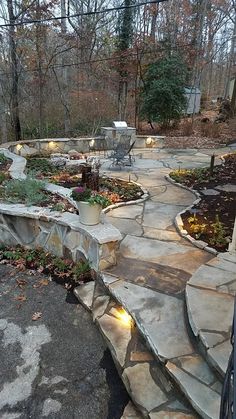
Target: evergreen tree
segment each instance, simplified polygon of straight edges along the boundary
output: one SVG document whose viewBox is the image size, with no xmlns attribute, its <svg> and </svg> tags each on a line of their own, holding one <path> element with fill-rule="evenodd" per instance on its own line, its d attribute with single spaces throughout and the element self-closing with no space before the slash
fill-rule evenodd
<svg viewBox="0 0 236 419">
<path fill-rule="evenodd" d="M 184 89 L 187 77 L 187 69 L 181 58 L 177 55 L 170 55 L 159 60 L 149 65 L 144 76 L 144 87 L 141 93 L 141 117 L 145 118 L 149 121 L 155 121 L 160 123 L 164 126 L 168 126 L 172 119 L 177 120 L 179 119 L 186 106 L 186 98 L 184 94 Z"/>
<path fill-rule="evenodd" d="M 126 8 L 122 12 L 118 24 L 118 36 L 117 49 L 120 56 L 118 73 L 119 71 L 119 79 L 118 102 L 118 109 L 119 119 L 126 119 L 127 98 L 128 90 L 128 81 L 127 62 L 127 58 L 126 54 L 128 50 L 132 44 L 133 35 L 134 13 L 134 8 L 130 7 L 133 3 L 133 0 L 125 0 L 124 5 Z"/>
</svg>

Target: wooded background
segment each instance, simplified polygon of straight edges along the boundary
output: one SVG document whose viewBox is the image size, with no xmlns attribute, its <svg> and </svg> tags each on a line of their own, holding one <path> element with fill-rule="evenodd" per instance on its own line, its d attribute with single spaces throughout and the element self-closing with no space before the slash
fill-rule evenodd
<svg viewBox="0 0 236 419">
<path fill-rule="evenodd" d="M 219 97 L 228 97 L 230 81 L 235 75 L 236 53 L 236 0 L 172 0 L 142 4 L 129 0 L 120 1 L 98 0 L 32 0 L 0 0 L 0 135 L 1 142 L 31 138 L 72 136 L 97 133 L 100 126 L 110 124 L 113 119 L 124 119 L 138 128 L 139 121 L 140 91 L 147 66 L 166 54 L 178 53 L 185 62 L 189 72 L 189 85 L 201 87 L 203 103 Z"/>
</svg>

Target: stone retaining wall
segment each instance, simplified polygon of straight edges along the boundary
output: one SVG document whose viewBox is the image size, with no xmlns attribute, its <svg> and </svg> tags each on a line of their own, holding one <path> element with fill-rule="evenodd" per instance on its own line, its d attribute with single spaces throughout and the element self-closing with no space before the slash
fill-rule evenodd
<svg viewBox="0 0 236 419">
<path fill-rule="evenodd" d="M 49 209 L 33 206 L 28 207 L 22 204 L 10 204 L 0 203 L 0 243 L 11 246 L 20 244 L 26 247 L 33 248 L 40 246 L 56 255 L 71 258 L 76 261 L 82 258 L 88 260 L 93 268 L 97 270 L 102 270 L 112 265 L 116 264 L 116 249 L 122 237 L 119 230 L 104 220 L 104 222 L 94 226 L 86 226 L 81 223 L 78 215 L 67 212 L 50 211 Z M 24 171 L 26 163 L 26 159 L 2 148 L 0 152 L 13 161 L 9 171 L 13 179 L 25 179 Z M 57 193 L 68 200 L 76 207 L 76 203 L 69 196 L 71 190 L 52 184 L 48 183 L 45 188 L 52 193 Z"/>
<path fill-rule="evenodd" d="M 71 138 L 38 139 L 34 140 L 26 140 L 19 142 L 12 142 L 3 144 L 2 147 L 9 149 L 12 152 L 18 155 L 25 157 L 29 155 L 33 155 L 41 153 L 66 153 L 70 150 L 75 150 L 79 152 L 84 153 L 92 152 L 98 150 L 102 151 L 105 150 L 112 150 L 114 146 L 112 139 L 106 138 L 101 136 L 99 137 Z M 135 148 L 155 147 L 162 148 L 164 143 L 164 137 L 156 136 L 152 136 L 152 145 L 146 145 L 146 139 L 150 136 L 144 135 L 136 135 L 136 141 L 134 147 Z M 93 145 L 91 147 L 91 141 Z"/>
<path fill-rule="evenodd" d="M 0 204 L 0 243 L 11 246 L 19 244 L 29 248 L 33 248 L 42 247 L 55 255 L 73 259 L 75 262 L 82 258 L 88 260 L 93 268 L 97 270 L 102 270 L 116 263 L 116 251 L 118 244 L 122 237 L 119 231 L 110 224 L 106 223 L 93 226 L 86 226 L 81 224 L 78 215 L 67 212 L 63 213 L 33 206 L 27 207 L 22 204 Z"/>
</svg>

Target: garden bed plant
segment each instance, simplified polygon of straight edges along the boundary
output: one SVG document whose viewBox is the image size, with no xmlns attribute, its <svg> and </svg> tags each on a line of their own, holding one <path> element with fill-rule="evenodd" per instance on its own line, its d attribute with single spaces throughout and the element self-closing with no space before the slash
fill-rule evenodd
<svg viewBox="0 0 236 419">
<path fill-rule="evenodd" d="M 0 264 L 9 264 L 22 271 L 29 269 L 33 275 L 34 272 L 45 274 L 52 280 L 64 286 L 68 290 L 73 290 L 73 288 L 79 285 L 95 280 L 96 272 L 92 270 L 88 261 L 79 260 L 78 262 L 75 262 L 70 259 L 61 258 L 53 255 L 49 252 L 45 252 L 42 248 L 31 249 L 27 249 L 21 246 L 11 247 L 0 245 Z"/>
<path fill-rule="evenodd" d="M 5 181 L 9 179 L 10 179 L 10 175 L 8 171 L 12 163 L 12 160 L 6 157 L 5 156 L 3 153 L 0 153 L 0 185 Z"/>
<path fill-rule="evenodd" d="M 81 181 L 82 175 L 80 170 L 78 167 L 66 168 L 57 168 L 49 161 L 45 159 L 34 159 L 32 158 L 27 160 L 27 171 L 30 175 L 42 180 L 44 179 L 51 183 L 68 188 L 74 188 L 81 185 Z M 137 185 L 131 182 L 122 180 L 121 179 L 104 177 L 100 176 L 99 179 L 99 194 L 102 195 L 109 200 L 112 204 L 120 202 L 125 202 L 139 199 L 143 194 L 142 189 Z"/>
<path fill-rule="evenodd" d="M 76 209 L 69 203 L 67 199 L 63 198 L 56 194 L 53 194 L 45 190 L 45 183 L 36 179 L 27 178 L 23 180 L 19 179 L 4 180 L 0 186 L 0 201 L 5 202 L 16 203 L 20 203 L 24 204 L 28 206 L 32 205 L 36 205 L 41 207 L 45 207 L 53 211 L 60 211 L 62 212 L 67 211 L 76 213 Z"/>
<path fill-rule="evenodd" d="M 184 227 L 193 238 L 203 240 L 218 251 L 226 251 L 231 240 L 235 218 L 236 198 L 236 153 L 228 154 L 224 159 L 224 163 L 216 167 L 188 170 L 182 169 L 176 170 L 170 173 L 170 177 L 177 182 L 195 190 L 200 194 L 201 200 L 198 204 L 194 205 L 192 209 L 181 215 L 183 221 Z"/>
</svg>

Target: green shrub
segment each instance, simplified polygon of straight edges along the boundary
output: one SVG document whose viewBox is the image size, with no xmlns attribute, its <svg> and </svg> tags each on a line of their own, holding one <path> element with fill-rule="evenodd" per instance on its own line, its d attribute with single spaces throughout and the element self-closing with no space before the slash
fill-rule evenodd
<svg viewBox="0 0 236 419">
<path fill-rule="evenodd" d="M 8 177 L 6 173 L 2 172 L 0 172 L 0 184 L 2 184 Z"/>
<path fill-rule="evenodd" d="M 24 203 L 27 205 L 32 205 L 37 204 L 46 199 L 46 195 L 43 191 L 44 186 L 44 182 L 29 178 L 22 180 L 18 179 L 10 180 L 5 183 L 5 189 L 4 196 L 8 201 L 13 202 L 19 202 Z"/>
<path fill-rule="evenodd" d="M 2 153 L 0 153 L 0 165 L 4 164 L 8 161 L 7 157 L 4 157 L 6 156 Z"/>
</svg>

